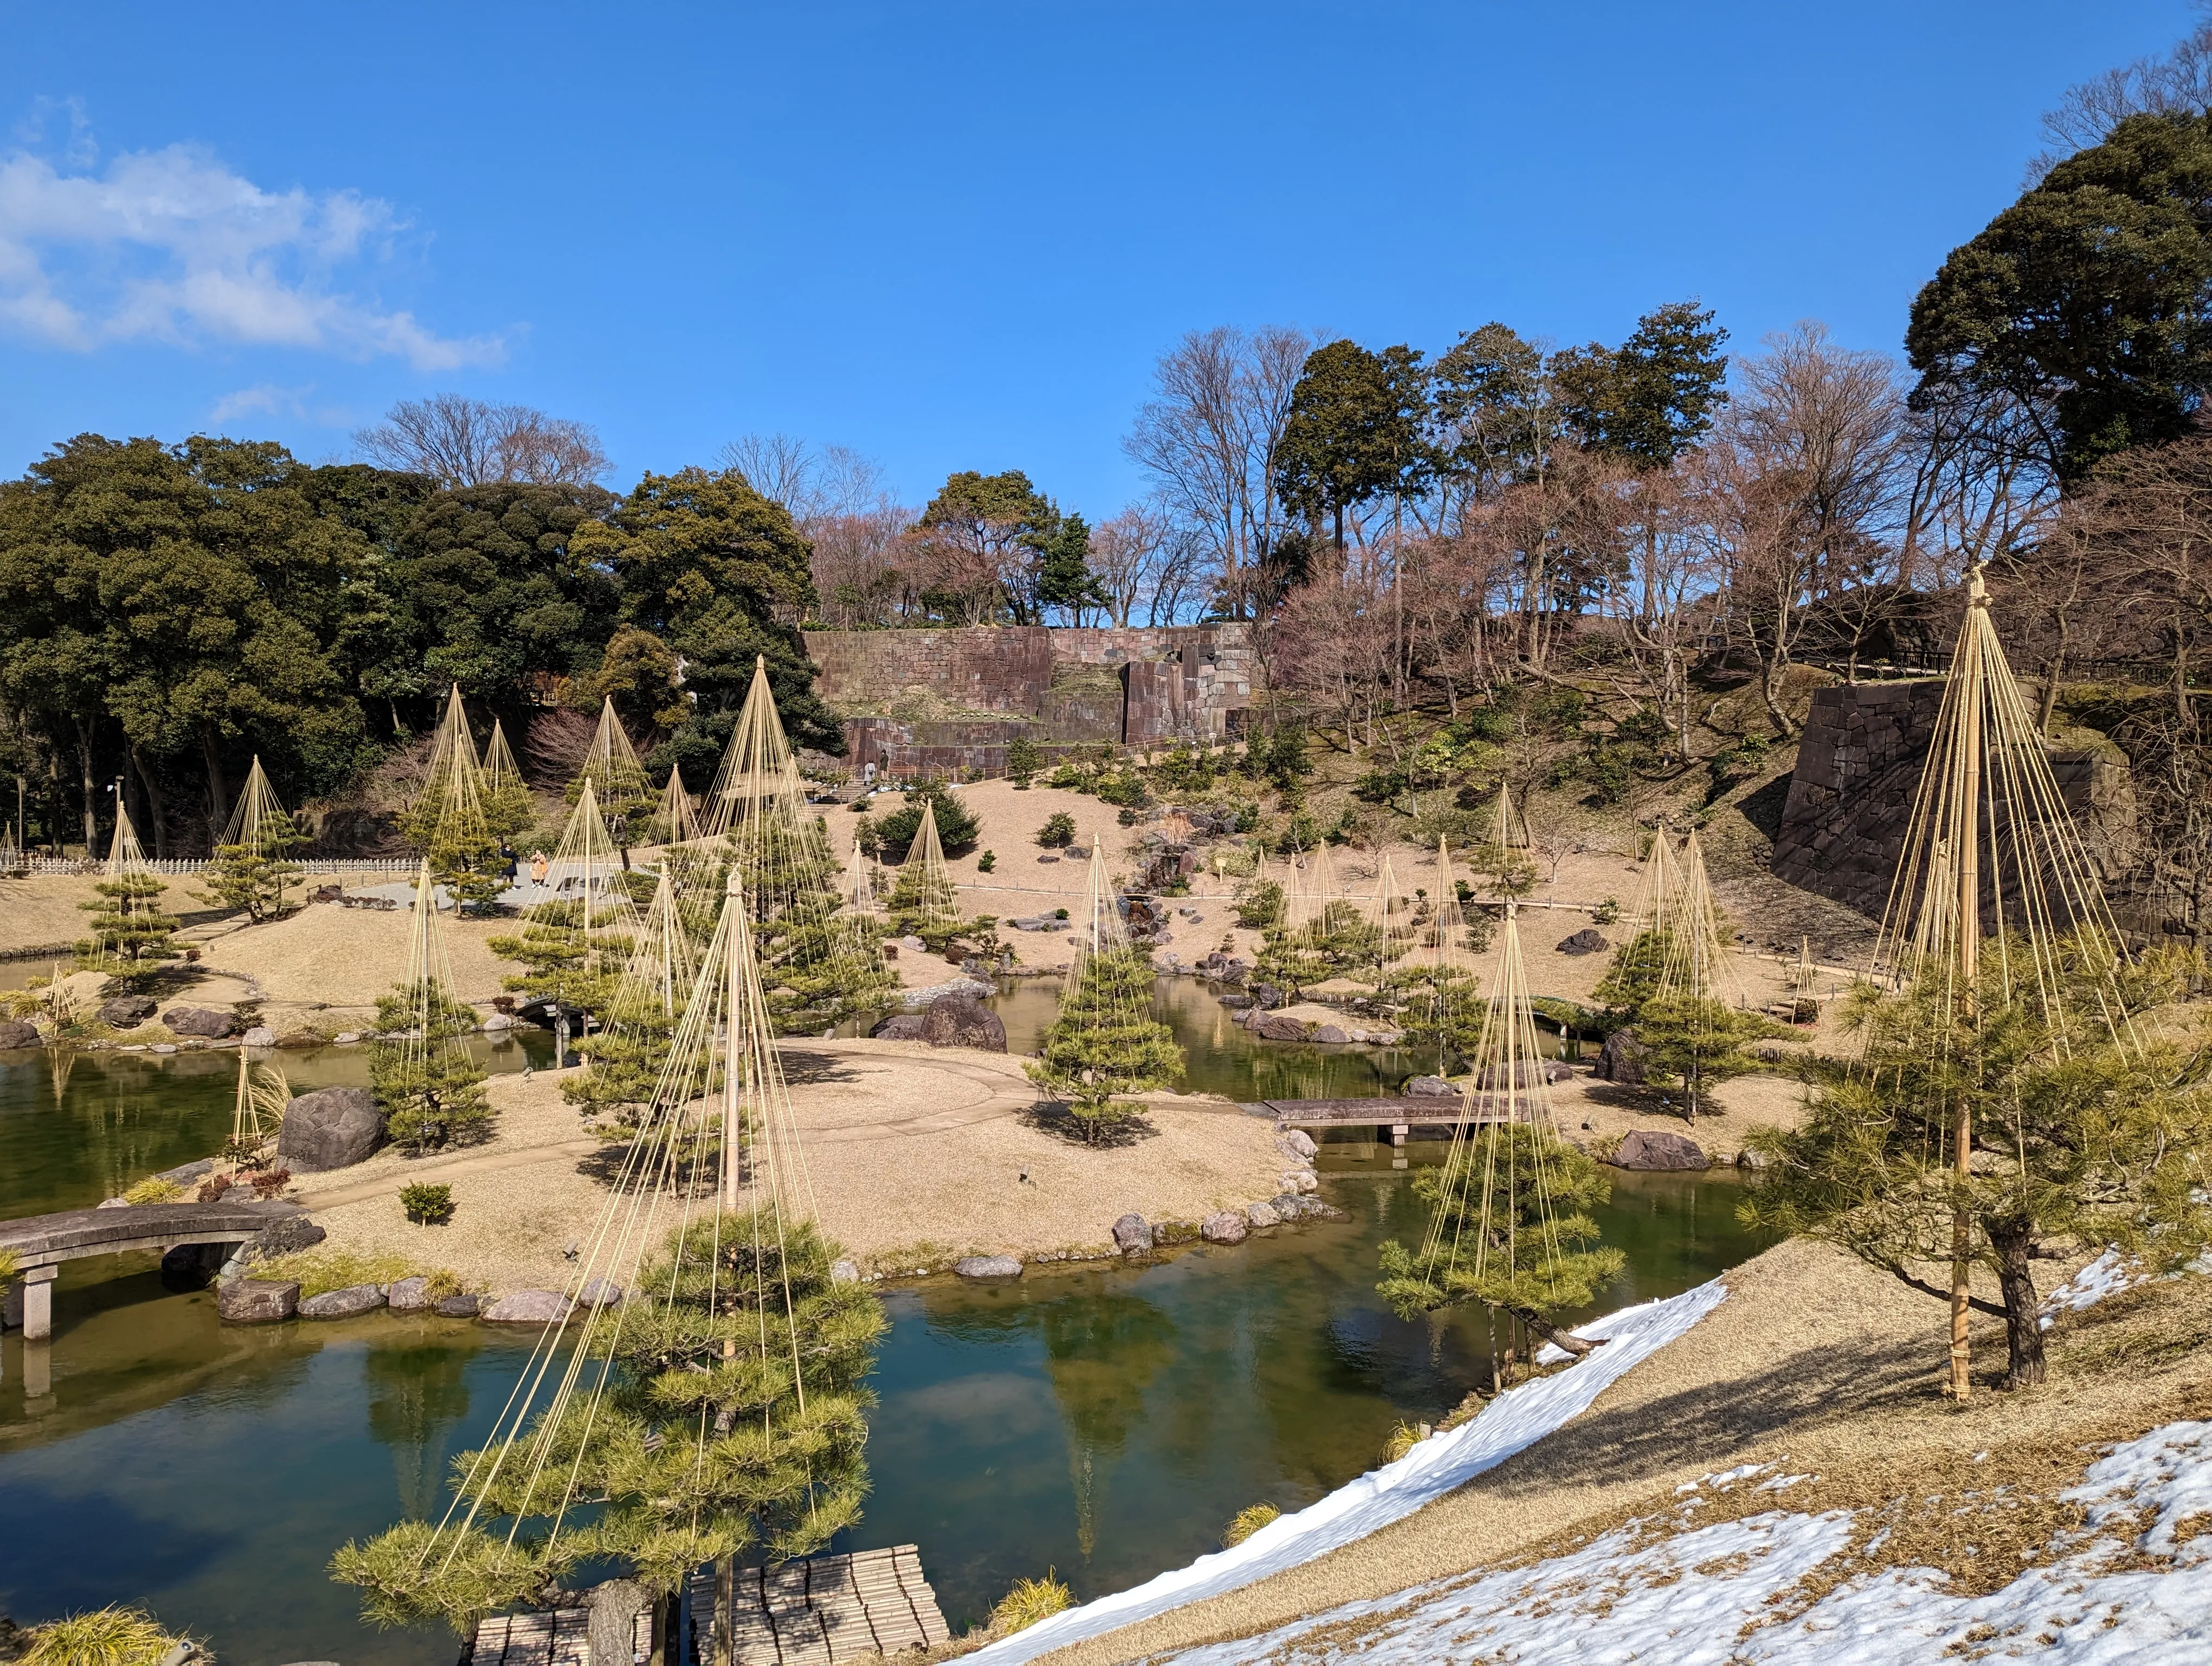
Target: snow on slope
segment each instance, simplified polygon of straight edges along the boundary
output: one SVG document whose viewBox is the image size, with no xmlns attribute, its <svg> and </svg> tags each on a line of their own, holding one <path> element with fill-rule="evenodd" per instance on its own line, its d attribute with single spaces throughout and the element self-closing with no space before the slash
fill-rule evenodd
<svg viewBox="0 0 2212 1666">
<path fill-rule="evenodd" d="M 1951 1596 L 1928 1570 L 1896 1569 L 1839 1587 L 1794 1619 L 1744 1630 L 1771 1615 L 1765 1603 L 1850 1542 L 1850 1512 L 1767 1513 L 1681 1533 L 1638 1552 L 1629 1528 L 1605 1535 L 1573 1554 L 1508 1572 L 1425 1584 L 1380 1601 L 1351 1603 L 1256 1637 L 1167 1656 L 1175 1666 L 1240 1666 L 1266 1661 L 1306 1666 L 1424 1666 L 1478 1660 L 1521 1666 L 1600 1666 L 1630 1661 L 1690 1666 L 1778 1661 L 1795 1666 L 1897 1666 L 1898 1662 L 2022 1656 L 2053 1666 L 2212 1661 L 2212 1535 L 2176 1543 L 2176 1523 L 2212 1508 L 2212 1423 L 2180 1421 L 2125 1444 L 2089 1468 L 2083 1485 L 2065 1495 L 2087 1504 L 2091 1526 L 2056 1557 L 1988 1596 Z M 2173 1559 L 2166 1570 L 2100 1571 L 2107 1558 L 2133 1547 Z"/>
<path fill-rule="evenodd" d="M 1628 1370 L 1691 1329 L 1725 1298 L 1725 1286 L 1715 1281 L 1670 1298 L 1617 1311 L 1577 1329 L 1577 1335 L 1607 1343 L 1566 1371 L 1527 1383 L 1497 1397 L 1468 1424 L 1416 1444 L 1406 1456 L 1360 1477 L 1297 1513 L 1282 1516 L 1233 1548 L 1206 1556 L 1132 1589 L 1066 1610 L 965 1658 L 971 1666 L 1007 1666 L 1266 1578 L 1372 1534 L 1514 1455 L 1579 1414 Z"/>
</svg>

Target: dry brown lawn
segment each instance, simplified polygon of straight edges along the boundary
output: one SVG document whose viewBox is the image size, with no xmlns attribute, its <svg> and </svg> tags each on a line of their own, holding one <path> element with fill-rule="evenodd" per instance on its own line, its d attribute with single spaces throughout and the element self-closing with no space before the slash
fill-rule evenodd
<svg viewBox="0 0 2212 1666">
<path fill-rule="evenodd" d="M 1030 1115 L 1036 1097 L 1015 1058 L 910 1043 L 813 1041 L 787 1043 L 784 1055 L 816 1209 L 827 1231 L 866 1268 L 892 1274 L 938 1267 L 969 1253 L 1098 1253 L 1110 1249 L 1112 1221 L 1126 1211 L 1185 1220 L 1275 1195 L 1289 1162 L 1275 1149 L 1273 1124 L 1218 1101 L 1155 1096 L 1135 1139 L 1125 1146 L 1085 1146 Z M 560 1285 L 563 1245 L 586 1240 L 610 1198 L 605 1154 L 559 1091 L 563 1072 L 493 1077 L 489 1089 L 499 1121 L 483 1145 L 419 1158 L 389 1150 L 350 1170 L 301 1178 L 295 1193 L 329 1231 L 333 1247 L 368 1254 L 397 1253 L 499 1290 Z M 415 1182 L 452 1185 L 458 1208 L 451 1225 L 431 1229 L 406 1223 L 397 1201 L 399 1187 Z"/>
</svg>

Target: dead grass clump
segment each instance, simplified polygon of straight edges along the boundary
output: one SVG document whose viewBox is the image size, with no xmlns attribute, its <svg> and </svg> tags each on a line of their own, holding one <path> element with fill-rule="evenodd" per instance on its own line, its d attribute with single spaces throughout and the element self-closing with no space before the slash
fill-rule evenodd
<svg viewBox="0 0 2212 1666">
<path fill-rule="evenodd" d="M 252 1271 L 257 1278 L 299 1282 L 302 1298 L 365 1284 L 387 1285 L 414 1274 L 416 1270 L 404 1257 L 391 1254 L 369 1254 L 320 1247 L 296 1252 L 258 1264 Z M 449 1293 L 461 1293 L 458 1286 Z"/>
<path fill-rule="evenodd" d="M 95 1611 L 76 1614 L 33 1628 L 27 1633 L 28 1648 L 22 1657 L 23 1666 L 156 1666 L 181 1639 L 167 1633 L 149 1613 L 134 1607 L 112 1606 Z M 204 1661 L 210 1658 L 202 1651 L 198 1657 Z"/>
</svg>

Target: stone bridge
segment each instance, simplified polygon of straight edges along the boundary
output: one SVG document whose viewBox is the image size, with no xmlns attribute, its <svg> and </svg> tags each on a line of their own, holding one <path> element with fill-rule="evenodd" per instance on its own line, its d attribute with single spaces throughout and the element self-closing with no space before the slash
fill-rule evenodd
<svg viewBox="0 0 2212 1666">
<path fill-rule="evenodd" d="M 253 1238 L 271 1224 L 304 1213 L 297 1205 L 282 1201 L 228 1202 L 220 1201 L 81 1209 L 0 1222 L 0 1248 L 15 1259 L 22 1285 L 22 1322 L 26 1341 L 48 1339 L 52 1333 L 52 1286 L 63 1262 L 85 1257 L 140 1250 L 167 1250 L 183 1245 L 240 1243 Z"/>
</svg>

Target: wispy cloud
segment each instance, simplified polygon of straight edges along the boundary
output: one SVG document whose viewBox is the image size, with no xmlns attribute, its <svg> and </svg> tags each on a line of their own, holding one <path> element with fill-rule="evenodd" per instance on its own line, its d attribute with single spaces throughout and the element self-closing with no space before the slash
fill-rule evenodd
<svg viewBox="0 0 2212 1666">
<path fill-rule="evenodd" d="M 210 342 L 318 350 L 356 359 L 393 355 L 427 372 L 500 362 L 506 350 L 501 337 L 442 337 L 405 310 L 388 310 L 345 287 L 347 277 L 391 258 L 394 238 L 407 228 L 390 204 L 352 192 L 264 191 L 195 145 L 120 155 L 98 173 L 77 112 L 71 108 L 71 140 L 58 162 L 21 149 L 0 157 L 0 325 L 57 346 L 87 351 L 111 343 L 154 341 L 188 346 Z"/>
</svg>

